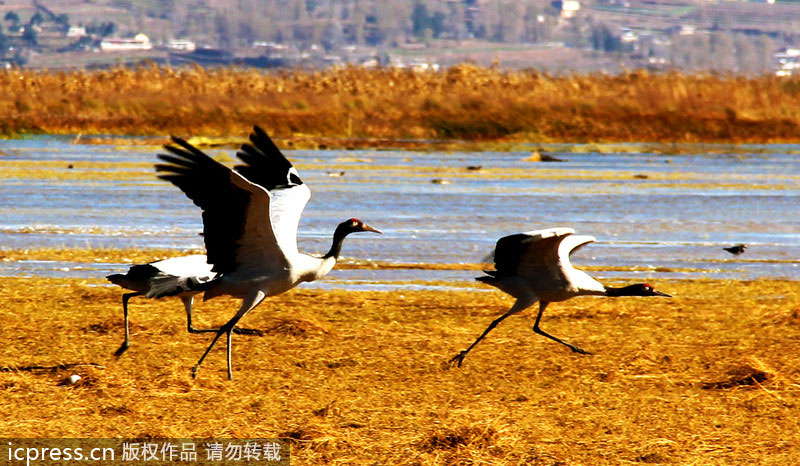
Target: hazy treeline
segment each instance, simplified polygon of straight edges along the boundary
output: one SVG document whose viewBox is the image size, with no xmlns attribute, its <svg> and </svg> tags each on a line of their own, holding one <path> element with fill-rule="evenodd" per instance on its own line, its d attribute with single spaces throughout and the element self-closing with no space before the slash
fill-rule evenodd
<svg viewBox="0 0 800 466">
<path fill-rule="evenodd" d="M 167 0 L 151 13 L 169 18 L 174 30 L 161 32 L 176 37 L 205 37 L 216 46 L 225 49 L 250 46 L 254 41 L 272 41 L 307 48 L 313 44 L 320 45 L 328 50 L 336 50 L 345 45 L 395 46 L 412 42 L 425 44 L 437 39 L 461 40 L 470 38 L 506 43 L 563 42 L 580 49 L 593 49 L 602 54 L 637 54 L 645 60 L 650 56 L 665 58 L 669 67 L 685 70 L 711 69 L 751 74 L 760 73 L 773 68 L 772 56 L 780 43 L 767 35 L 747 34 L 723 28 L 694 35 L 681 35 L 677 32 L 638 41 L 636 46 L 622 41 L 620 24 L 610 24 L 585 11 L 565 21 L 549 0 L 442 1 L 424 0 L 249 0 L 216 1 L 212 0 Z"/>
<path fill-rule="evenodd" d="M 220 47 L 245 46 L 256 40 L 297 43 L 301 45 L 318 44 L 331 48 L 345 44 L 372 45 L 395 45 L 409 41 L 437 38 L 475 38 L 511 42 L 539 41 L 547 37 L 547 26 L 539 16 L 549 12 L 552 16 L 557 14 L 548 1 L 534 0 L 479 2 L 474 0 L 445 2 L 413 0 L 232 0 L 217 8 L 214 1 L 190 0 L 170 0 L 161 3 L 177 29 L 173 33 L 192 36 L 207 31 L 214 31 Z"/>
<path fill-rule="evenodd" d="M 773 55 L 778 48 L 774 40 L 765 35 L 756 37 L 741 33 L 732 33 L 725 31 L 718 31 L 708 35 L 677 36 L 674 40 L 669 52 L 670 63 L 675 67 L 685 71 L 716 70 L 751 74 L 771 71 L 774 67 Z"/>
</svg>

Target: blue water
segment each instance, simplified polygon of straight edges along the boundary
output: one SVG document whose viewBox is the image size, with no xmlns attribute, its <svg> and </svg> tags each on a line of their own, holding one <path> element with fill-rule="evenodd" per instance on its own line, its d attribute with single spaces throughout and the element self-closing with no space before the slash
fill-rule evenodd
<svg viewBox="0 0 800 466">
<path fill-rule="evenodd" d="M 598 277 L 727 278 L 747 279 L 763 277 L 800 278 L 800 145 L 689 146 L 689 154 L 662 154 L 658 145 L 626 145 L 623 153 L 574 153 L 570 145 L 560 145 L 550 154 L 566 161 L 541 164 L 524 160 L 530 152 L 424 152 L 363 150 L 285 151 L 313 192 L 298 229 L 300 250 L 312 253 L 326 252 L 335 224 L 354 216 L 383 231 L 385 235 L 360 234 L 349 237 L 343 252 L 345 258 L 406 263 L 477 263 L 486 257 L 499 237 L 516 232 L 555 226 L 569 226 L 598 240 L 573 255 L 574 264 L 601 267 L 592 273 Z M 202 247 L 200 211 L 176 188 L 153 177 L 146 180 L 107 181 L 0 178 L 0 248 L 90 247 L 194 249 Z M 65 172 L 69 163 L 95 161 L 113 163 L 154 163 L 158 147 L 120 147 L 73 144 L 69 138 L 40 137 L 0 141 L 0 163 L 35 160 L 63 162 Z M 86 263 L 1 262 L 0 276 L 63 276 L 96 277 L 127 268 L 122 264 L 95 264 L 88 257 Z M 330 280 L 317 286 L 409 280 L 469 281 L 475 272 L 406 270 L 341 271 L 332 272 Z M 735 258 L 721 248 L 741 242 L 750 245 L 746 253 Z M 234 154 L 234 150 L 210 150 L 211 155 Z M 612 267 L 636 267 L 638 271 L 614 271 Z M 467 166 L 482 166 L 482 171 L 468 170 Z M 344 170 L 344 176 L 328 176 Z"/>
</svg>

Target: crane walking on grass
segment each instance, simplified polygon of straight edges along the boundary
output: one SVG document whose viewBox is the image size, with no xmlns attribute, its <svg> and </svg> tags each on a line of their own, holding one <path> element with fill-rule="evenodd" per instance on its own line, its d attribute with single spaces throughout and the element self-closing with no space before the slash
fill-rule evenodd
<svg viewBox="0 0 800 466">
<path fill-rule="evenodd" d="M 534 332 L 566 346 L 576 353 L 591 354 L 582 349 L 553 336 L 540 329 L 539 324 L 543 313 L 549 303 L 563 301 L 577 296 L 588 295 L 615 297 L 626 296 L 671 296 L 654 289 L 651 285 L 645 283 L 616 288 L 605 286 L 584 272 L 573 267 L 569 260 L 570 253 L 595 240 L 593 236 L 575 235 L 572 228 L 550 228 L 515 234 L 501 238 L 497 241 L 494 253 L 495 271 L 484 271 L 487 275 L 475 279 L 497 288 L 516 298 L 515 302 L 507 312 L 492 322 L 488 327 L 468 348 L 449 360 L 460 367 L 467 354 L 495 327 L 506 318 L 522 311 L 539 301 L 539 309 L 533 328 Z"/>
<path fill-rule="evenodd" d="M 174 145 L 164 146 L 172 154 L 159 154 L 159 158 L 164 162 L 156 165 L 159 177 L 172 183 L 179 188 L 203 211 L 204 239 L 209 262 L 218 277 L 199 285 L 198 289 L 205 292 L 204 300 L 227 294 L 242 299 L 241 307 L 231 319 L 219 329 L 211 343 L 192 370 L 193 377 L 221 335 L 226 334 L 228 377 L 232 379 L 231 352 L 231 334 L 238 321 L 267 297 L 281 294 L 304 282 L 316 280 L 326 275 L 334 266 L 340 254 L 345 236 L 355 232 L 381 232 L 354 218 L 341 222 L 335 230 L 331 247 L 321 258 L 299 253 L 297 246 L 297 229 L 302 212 L 310 197 L 310 190 L 301 180 L 296 170 L 262 129 L 256 126 L 248 143 L 243 144 L 236 155 L 243 163 L 231 169 L 220 163 L 182 139 L 173 136 Z"/>
<path fill-rule="evenodd" d="M 114 354 L 119 357 L 130 347 L 130 336 L 128 312 L 128 302 L 132 297 L 141 296 L 148 298 L 159 298 L 171 296 L 178 296 L 183 302 L 187 317 L 187 329 L 189 333 L 198 333 L 217 332 L 219 329 L 195 329 L 192 324 L 192 312 L 194 296 L 200 292 L 196 288 L 199 284 L 214 279 L 218 274 L 211 270 L 212 266 L 208 264 L 205 255 L 195 254 L 131 266 L 125 274 L 113 274 L 105 277 L 111 282 L 133 292 L 123 294 L 122 299 L 125 334 L 124 341 Z M 236 328 L 234 332 L 245 334 L 260 334 L 257 330 Z"/>
</svg>

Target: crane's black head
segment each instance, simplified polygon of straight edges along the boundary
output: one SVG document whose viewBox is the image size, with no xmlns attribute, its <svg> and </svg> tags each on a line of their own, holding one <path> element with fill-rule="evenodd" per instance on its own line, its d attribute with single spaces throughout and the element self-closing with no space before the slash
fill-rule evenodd
<svg viewBox="0 0 800 466">
<path fill-rule="evenodd" d="M 376 229 L 369 226 L 360 220 L 355 218 L 352 218 L 341 223 L 337 227 L 336 232 L 340 234 L 346 235 L 351 233 L 360 232 L 368 232 L 383 233 Z"/>
<path fill-rule="evenodd" d="M 366 223 L 354 218 L 352 218 L 339 224 L 336 229 L 333 236 L 333 243 L 330 250 L 324 257 L 334 257 L 338 258 L 341 251 L 343 241 L 345 237 L 351 233 L 369 231 L 369 232 L 382 233 L 382 232 L 365 224 Z"/>
<path fill-rule="evenodd" d="M 606 287 L 606 295 L 611 297 L 630 296 L 656 296 L 671 297 L 671 295 L 655 290 L 650 284 L 646 283 L 636 284 L 618 288 Z"/>
</svg>

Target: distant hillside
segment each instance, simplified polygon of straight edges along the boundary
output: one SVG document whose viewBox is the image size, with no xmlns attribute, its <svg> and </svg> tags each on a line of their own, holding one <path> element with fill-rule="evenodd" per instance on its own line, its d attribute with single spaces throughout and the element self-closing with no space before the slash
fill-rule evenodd
<svg viewBox="0 0 800 466">
<path fill-rule="evenodd" d="M 502 53 L 500 44 L 532 49 L 567 47 L 582 56 L 576 63 L 577 69 L 616 72 L 629 68 L 729 71 L 748 75 L 775 71 L 775 53 L 784 48 L 800 47 L 800 1 L 763 2 L 714 0 L 447 0 L 4 0 L 0 5 L 4 37 L 0 37 L 0 59 L 16 56 L 18 62 L 40 67 L 59 59 L 39 58 L 42 54 L 97 49 L 99 37 L 130 37 L 143 32 L 161 52 L 148 58 L 167 61 L 166 46 L 173 39 L 189 39 L 199 48 L 225 51 L 242 60 L 263 57 L 260 63 L 312 66 L 373 63 L 408 67 L 409 50 L 416 60 L 446 65 L 454 60 L 476 56 L 480 64 L 487 60 L 485 49 L 499 51 L 487 58 L 503 66 L 518 67 L 534 66 L 549 71 L 562 71 L 560 62 L 550 66 L 548 61 L 526 61 L 523 55 Z M 92 39 L 38 43 L 38 37 L 56 37 L 55 30 L 65 36 L 67 27 L 85 27 Z M 147 58 L 137 55 L 131 59 L 120 57 L 97 58 L 98 64 L 122 58 L 124 63 Z M 69 63 L 95 63 L 87 56 L 60 60 Z M 485 50 L 462 50 L 475 44 Z"/>
</svg>

